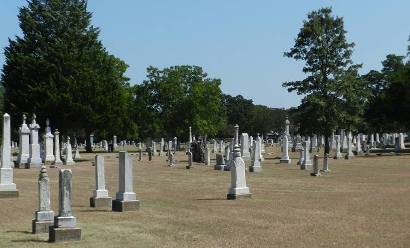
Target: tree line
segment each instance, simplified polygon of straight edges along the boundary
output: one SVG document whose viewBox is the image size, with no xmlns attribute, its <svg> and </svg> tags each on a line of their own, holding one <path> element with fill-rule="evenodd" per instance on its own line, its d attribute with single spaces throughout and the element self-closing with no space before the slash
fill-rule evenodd
<svg viewBox="0 0 410 248">
<path fill-rule="evenodd" d="M 285 110 L 256 105 L 241 96 L 231 96 L 223 94 L 220 88 L 221 80 L 208 77 L 201 67 L 188 65 L 176 66 L 160 69 L 151 66 L 147 68 L 147 79 L 133 86 L 125 75 L 128 66 L 124 61 L 109 53 L 99 39 L 100 29 L 91 25 L 92 13 L 87 12 L 87 0 L 29 0 L 26 6 L 21 8 L 18 16 L 22 35 L 9 40 L 9 45 L 4 49 L 5 59 L 1 76 L 1 97 L 3 97 L 1 109 L 11 114 L 14 127 L 20 125 L 22 114 L 36 113 L 38 123 L 45 123 L 46 118 L 50 118 L 53 127 L 57 128 L 64 134 L 79 137 L 88 137 L 92 133 L 100 139 L 111 139 L 114 134 L 120 138 L 137 140 L 146 138 L 175 137 L 186 139 L 188 127 L 192 126 L 195 134 L 211 137 L 232 136 L 232 125 L 239 123 L 242 130 L 252 132 L 265 132 L 281 128 L 278 120 L 285 117 Z"/>
</svg>

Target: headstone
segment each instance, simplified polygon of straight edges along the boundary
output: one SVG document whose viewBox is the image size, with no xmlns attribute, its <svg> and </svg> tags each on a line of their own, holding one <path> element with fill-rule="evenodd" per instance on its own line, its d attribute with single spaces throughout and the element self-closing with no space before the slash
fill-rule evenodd
<svg viewBox="0 0 410 248">
<path fill-rule="evenodd" d="M 79 152 L 79 147 L 80 146 L 76 145 L 75 146 L 74 158 L 73 156 L 74 160 L 80 160 L 81 158 L 81 156 Z"/>
<path fill-rule="evenodd" d="M 228 200 L 233 200 L 246 197 L 251 197 L 250 191 L 246 184 L 245 169 L 245 163 L 241 156 L 241 154 L 238 139 L 239 126 L 235 124 L 235 143 L 234 148 L 233 159 L 231 163 L 231 185 L 228 192 L 227 197 Z"/>
<path fill-rule="evenodd" d="M 359 134 L 358 134 L 356 142 L 356 154 L 358 155 L 362 153 L 363 152 L 361 144 L 362 137 L 361 136 L 363 135 Z"/>
<path fill-rule="evenodd" d="M 376 133 L 376 145 L 380 144 L 380 140 L 379 133 Z"/>
<path fill-rule="evenodd" d="M 288 147 L 289 141 L 288 143 L 288 138 L 285 134 L 283 141 L 283 154 L 281 160 L 280 158 L 280 163 L 284 163 L 289 164 L 291 163 L 291 159 L 289 157 L 289 151 Z"/>
<path fill-rule="evenodd" d="M 205 153 L 204 151 L 205 159 L 205 165 L 211 165 L 211 159 L 210 150 L 207 145 L 206 143 L 205 145 Z"/>
<path fill-rule="evenodd" d="M 109 197 L 108 190 L 106 189 L 104 164 L 104 157 L 100 155 L 96 155 L 95 158 L 95 174 L 96 190 L 93 191 L 93 195 L 90 199 L 90 207 L 99 208 L 111 208 L 112 206 L 112 199 L 113 198 Z"/>
<path fill-rule="evenodd" d="M 220 151 L 218 151 L 222 154 L 225 150 L 225 146 L 224 141 L 222 138 L 220 141 Z"/>
<path fill-rule="evenodd" d="M 143 153 L 142 149 L 139 149 L 138 154 L 139 152 L 139 159 L 137 160 L 142 161 L 143 159 Z"/>
<path fill-rule="evenodd" d="M 114 135 L 113 138 L 113 147 L 115 152 L 115 148 L 119 147 L 118 146 L 117 141 L 117 136 Z"/>
<path fill-rule="evenodd" d="M 152 149 L 151 156 L 155 156 L 156 151 L 157 153 L 156 143 L 154 140 L 152 143 Z"/>
<path fill-rule="evenodd" d="M 370 146 L 371 148 L 375 148 L 375 144 L 374 135 L 373 132 L 370 136 Z"/>
<path fill-rule="evenodd" d="M 324 156 L 323 162 L 323 166 L 322 171 L 325 172 L 330 172 L 329 167 L 328 160 L 329 156 L 330 155 L 326 154 Z"/>
<path fill-rule="evenodd" d="M 50 196 L 49 179 L 46 168 L 44 165 L 41 168 L 38 180 L 38 211 L 35 212 L 35 217 L 32 221 L 32 234 L 43 233 L 49 233 L 49 227 L 54 224 L 54 213 L 51 209 L 50 204 Z"/>
<path fill-rule="evenodd" d="M 225 162 L 224 158 L 222 154 L 216 154 L 216 164 L 214 165 L 214 169 L 217 170 L 221 170 L 223 171 L 225 167 Z"/>
<path fill-rule="evenodd" d="M 217 151 L 217 143 L 215 139 L 213 139 L 213 146 L 212 153 L 216 153 Z"/>
<path fill-rule="evenodd" d="M 298 160 L 297 165 L 302 165 L 304 158 L 304 149 L 303 148 L 299 150 L 299 162 Z"/>
<path fill-rule="evenodd" d="M 159 155 L 160 156 L 164 156 L 164 149 L 165 143 L 164 138 L 161 138 L 160 146 Z"/>
<path fill-rule="evenodd" d="M 53 167 L 57 167 L 57 166 L 62 164 L 62 162 L 60 158 L 60 148 L 59 137 L 59 133 L 58 129 L 55 129 L 54 135 L 55 143 L 54 149 L 55 159 L 53 163 Z"/>
<path fill-rule="evenodd" d="M 318 155 L 314 155 L 313 164 L 313 173 L 312 171 L 311 176 L 321 176 L 318 163 Z"/>
<path fill-rule="evenodd" d="M 400 149 L 402 150 L 406 148 L 405 146 L 404 139 L 404 135 L 403 133 L 399 133 L 399 141 Z"/>
<path fill-rule="evenodd" d="M 72 153 L 72 149 L 70 141 L 70 137 L 68 135 L 65 149 L 65 154 L 64 165 L 70 165 L 75 164 L 75 161 L 73 160 Z"/>
<path fill-rule="evenodd" d="M 192 152 L 189 150 L 191 149 L 189 149 L 186 154 L 188 158 L 188 166 L 187 164 L 186 169 L 190 169 L 192 166 L 193 160 L 192 156 Z"/>
<path fill-rule="evenodd" d="M 242 158 L 250 158 L 249 145 L 249 137 L 247 133 L 242 133 L 241 136 L 241 150 Z"/>
<path fill-rule="evenodd" d="M 67 169 L 61 169 L 59 173 L 59 215 L 54 218 L 54 226 L 50 227 L 49 234 L 49 242 L 57 242 L 72 241 L 81 240 L 81 229 L 77 227 L 76 222 L 76 218 L 72 214 L 72 174 L 71 170 Z"/>
<path fill-rule="evenodd" d="M 343 157 L 341 151 L 341 138 L 339 134 L 337 137 L 336 135 L 336 150 L 335 154 L 334 159 L 341 159 Z"/>
<path fill-rule="evenodd" d="M 264 152 L 262 150 L 264 146 L 263 139 L 259 136 L 259 132 L 257 135 L 257 139 L 256 139 L 259 144 L 261 149 L 260 150 L 260 160 L 263 161 L 264 161 L 264 158 L 262 153 Z"/>
<path fill-rule="evenodd" d="M 49 123 L 49 119 L 47 119 L 46 122 L 46 130 L 44 136 L 45 144 L 44 149 L 45 147 L 45 153 L 44 162 L 47 163 L 51 163 L 55 160 L 53 148 L 54 148 L 53 140 L 54 136 L 51 131 L 51 129 Z"/>
<path fill-rule="evenodd" d="M 26 117 L 27 116 L 23 115 L 23 121 L 22 125 L 19 129 L 19 141 L 20 145 L 19 148 L 19 152 L 17 160 L 17 163 L 16 163 L 18 167 L 23 166 L 24 168 L 26 163 L 27 165 L 30 155 L 30 143 L 29 145 L 30 139 L 30 130 L 26 123 Z"/>
<path fill-rule="evenodd" d="M 354 156 L 352 149 L 352 136 L 351 132 L 348 133 L 347 142 L 347 154 L 345 156 L 346 159 L 352 159 Z"/>
<path fill-rule="evenodd" d="M 261 151 L 260 150 L 260 142 L 256 141 L 254 141 L 251 157 L 251 164 L 249 168 L 249 171 L 252 172 L 261 172 L 262 170 L 260 155 Z"/>
<path fill-rule="evenodd" d="M 140 201 L 138 200 L 136 195 L 133 191 L 133 165 L 132 160 L 130 156 L 127 152 L 121 151 L 119 154 L 119 188 L 116 194 L 116 199 L 112 201 L 112 210 L 120 212 L 127 211 L 133 211 L 138 210 L 140 205 Z"/>
<path fill-rule="evenodd" d="M 171 150 L 168 150 L 168 166 L 173 167 L 175 165 L 174 154 Z"/>
<path fill-rule="evenodd" d="M 109 151 L 108 143 L 107 140 L 103 140 L 102 142 L 103 150 L 107 152 Z"/>
<path fill-rule="evenodd" d="M 147 149 L 148 157 L 148 161 L 152 161 L 153 152 L 151 148 L 152 147 L 148 147 Z"/>
<path fill-rule="evenodd" d="M 231 155 L 230 147 L 229 145 L 225 147 L 225 157 L 224 155 L 225 159 L 225 164 L 229 162 L 228 161 L 232 160 L 231 159 L 230 155 Z"/>
<path fill-rule="evenodd" d="M 13 182 L 13 169 L 10 162 L 11 160 L 11 148 L 10 144 L 11 140 L 10 119 L 10 115 L 6 113 L 3 116 L 3 129 L 2 150 L 0 174 L 0 198 L 9 198 L 18 197 L 19 194 L 15 184 Z"/>
<path fill-rule="evenodd" d="M 309 168 L 312 166 L 312 162 L 310 158 L 310 153 L 309 149 L 310 145 L 310 141 L 309 139 L 304 142 L 304 158 L 302 163 L 300 167 L 301 170 L 305 170 Z"/>
<path fill-rule="evenodd" d="M 42 161 L 40 155 L 40 147 L 38 137 L 38 131 L 40 127 L 36 122 L 36 116 L 34 113 L 33 116 L 32 123 L 29 125 L 30 129 L 30 155 L 29 159 L 28 164 L 26 168 L 36 167 L 40 167 L 42 165 Z"/>
</svg>

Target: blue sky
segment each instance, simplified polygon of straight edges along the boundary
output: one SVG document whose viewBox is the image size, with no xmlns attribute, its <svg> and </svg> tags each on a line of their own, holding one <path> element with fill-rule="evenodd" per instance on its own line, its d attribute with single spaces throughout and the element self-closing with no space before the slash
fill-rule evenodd
<svg viewBox="0 0 410 248">
<path fill-rule="evenodd" d="M 388 53 L 405 54 L 410 33 L 410 1 L 406 0 L 385 1 L 381 0 L 333 0 L 300 1 L 296 0 L 281 1 L 267 0 L 171 0 L 88 0 L 89 11 L 93 12 L 93 24 L 101 28 L 101 39 L 109 51 L 124 60 L 130 66 L 127 74 L 133 83 L 139 83 L 145 79 L 146 68 L 150 65 L 162 68 L 181 64 L 202 66 L 210 77 L 222 79 L 222 91 L 233 95 L 240 94 L 247 98 L 253 99 L 255 103 L 275 107 L 289 107 L 299 105 L 301 96 L 288 92 L 281 86 L 282 82 L 301 79 L 305 76 L 301 71 L 303 64 L 282 56 L 290 48 L 308 12 L 322 7 L 331 6 L 335 14 L 344 18 L 349 41 L 356 42 L 353 57 L 354 62 L 363 64 L 362 74 L 371 69 L 380 69 L 382 61 Z M 0 49 L 8 45 L 8 38 L 20 34 L 17 17 L 18 8 L 26 4 L 25 0 L 0 0 Z M 0 65 L 4 63 L 3 51 L 0 55 Z"/>
</svg>

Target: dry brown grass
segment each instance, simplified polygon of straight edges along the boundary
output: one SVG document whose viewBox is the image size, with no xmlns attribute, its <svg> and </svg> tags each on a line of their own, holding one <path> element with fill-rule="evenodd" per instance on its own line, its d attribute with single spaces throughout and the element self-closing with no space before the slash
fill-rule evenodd
<svg viewBox="0 0 410 248">
<path fill-rule="evenodd" d="M 94 168 L 91 164 L 94 154 L 81 154 L 88 160 L 69 167 L 73 169 L 73 210 L 83 234 L 82 241 L 62 244 L 47 244 L 48 235 L 30 235 L 32 218 L 37 205 L 37 169 L 15 169 L 15 178 L 20 194 L 19 199 L 0 199 L 0 247 L 179 247 L 410 247 L 410 156 L 359 157 L 352 160 L 330 160 L 331 173 L 321 177 L 311 177 L 308 171 L 301 171 L 295 166 L 298 154 L 292 154 L 292 165 L 277 164 L 276 153 L 267 155 L 262 174 L 246 174 L 253 198 L 236 201 L 225 200 L 230 180 L 229 172 L 214 171 L 212 167 L 195 165 L 190 171 L 185 169 L 186 159 L 182 152 L 178 156 L 179 162 L 175 168 L 166 167 L 165 157 L 154 157 L 153 162 L 134 160 L 135 191 L 142 202 L 139 212 L 116 213 L 108 211 L 96 211 L 88 207 L 94 184 Z M 118 160 L 115 154 L 106 154 L 106 176 L 110 195 L 114 197 L 117 189 L 117 173 Z M 49 169 L 52 191 L 52 208 L 57 211 L 58 169 Z"/>
</svg>

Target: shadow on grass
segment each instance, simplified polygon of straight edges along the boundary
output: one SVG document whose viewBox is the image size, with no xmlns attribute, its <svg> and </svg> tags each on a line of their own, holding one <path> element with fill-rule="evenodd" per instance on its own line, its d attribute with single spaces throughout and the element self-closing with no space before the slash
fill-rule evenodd
<svg viewBox="0 0 410 248">
<path fill-rule="evenodd" d="M 92 212 L 112 212 L 112 210 L 110 209 L 86 209 L 84 210 L 79 210 L 79 212 L 85 212 L 83 213 Z"/>
<path fill-rule="evenodd" d="M 32 232 L 28 231 L 13 230 L 8 230 L 10 231 L 6 231 L 6 233 L 19 233 L 28 234 L 32 234 Z"/>
<path fill-rule="evenodd" d="M 202 199 L 197 199 L 195 200 L 202 201 L 224 201 L 227 199 L 225 198 L 204 198 Z"/>
<path fill-rule="evenodd" d="M 15 240 L 11 240 L 11 242 L 18 243 L 26 243 L 31 242 L 44 243 L 48 243 L 48 240 L 40 240 L 32 238 L 30 239 Z"/>
</svg>

